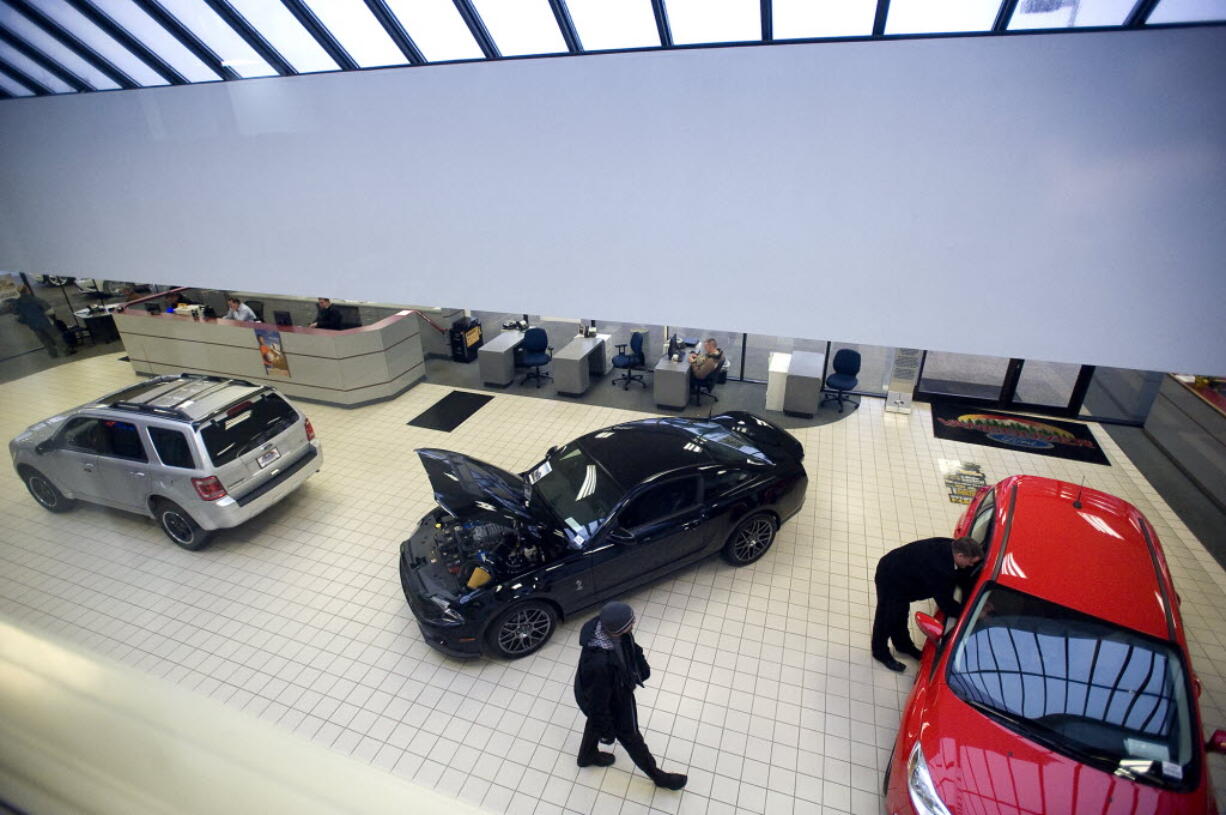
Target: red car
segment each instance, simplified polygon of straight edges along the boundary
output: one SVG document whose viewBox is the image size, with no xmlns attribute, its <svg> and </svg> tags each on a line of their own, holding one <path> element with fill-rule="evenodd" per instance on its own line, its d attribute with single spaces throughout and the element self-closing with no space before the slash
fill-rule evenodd
<svg viewBox="0 0 1226 815">
<path fill-rule="evenodd" d="M 1176 594 L 1159 541 L 1151 525 L 1135 507 L 1109 494 L 1046 478 L 1016 475 L 979 491 L 954 533 L 973 536 L 985 545 L 985 559 L 964 582 L 965 611 L 960 618 L 942 621 L 920 612 L 915 618 L 928 640 L 884 780 L 888 815 L 1162 815 L 1166 813 L 1217 814 L 1205 750 L 1226 751 L 1226 731 L 1218 730 L 1205 746 L 1196 698 L 1200 686 L 1191 670 Z"/>
</svg>

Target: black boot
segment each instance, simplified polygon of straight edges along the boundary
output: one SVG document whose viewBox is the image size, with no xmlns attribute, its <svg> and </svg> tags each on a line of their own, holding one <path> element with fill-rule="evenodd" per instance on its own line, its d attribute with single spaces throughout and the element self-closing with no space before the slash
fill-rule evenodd
<svg viewBox="0 0 1226 815">
<path fill-rule="evenodd" d="M 905 665 L 897 660 L 896 661 L 891 654 L 887 653 L 882 655 L 874 654 L 874 659 L 880 662 L 893 672 L 905 672 Z"/>
<path fill-rule="evenodd" d="M 581 756 L 577 758 L 578 767 L 597 766 L 602 767 L 611 765 L 615 762 L 615 758 L 614 754 L 597 750 L 588 756 Z"/>
<path fill-rule="evenodd" d="M 688 780 L 688 776 L 684 774 L 673 773 L 669 773 L 657 770 L 652 776 L 652 780 L 657 786 L 671 790 L 680 790 L 685 786 Z"/>
</svg>

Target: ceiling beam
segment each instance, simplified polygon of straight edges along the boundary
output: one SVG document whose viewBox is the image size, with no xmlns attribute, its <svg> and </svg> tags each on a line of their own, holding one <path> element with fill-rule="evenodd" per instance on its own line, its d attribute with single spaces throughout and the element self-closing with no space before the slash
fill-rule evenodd
<svg viewBox="0 0 1226 815">
<path fill-rule="evenodd" d="M 385 0 L 364 0 L 365 4 L 403 54 L 409 63 L 413 65 L 420 65 L 425 64 L 426 60 L 418 47 L 396 16 L 387 5 Z"/>
<path fill-rule="evenodd" d="M 674 45 L 671 32 L 671 28 L 664 0 L 651 0 L 659 39 L 661 47 L 668 48 Z"/>
<path fill-rule="evenodd" d="M 132 0 L 138 7 L 152 18 L 168 33 L 222 79 L 231 80 L 240 78 L 238 73 L 226 65 L 218 54 L 193 32 L 188 29 L 156 0 Z"/>
<path fill-rule="evenodd" d="M 280 0 L 283 4 L 329 56 L 334 60 L 341 70 L 350 71 L 357 70 L 361 68 L 331 32 L 302 0 Z"/>
<path fill-rule="evenodd" d="M 772 0 L 760 0 L 761 36 L 763 42 L 769 42 L 773 41 L 773 17 Z"/>
<path fill-rule="evenodd" d="M 890 0 L 877 0 L 877 4 L 872 33 L 872 37 L 884 37 L 885 31 L 889 10 L 889 4 Z"/>
<path fill-rule="evenodd" d="M 1159 0 L 1138 0 L 1123 24 L 1125 28 L 1139 28 L 1147 24 L 1150 16 L 1158 4 Z"/>
<path fill-rule="evenodd" d="M 565 0 L 549 0 L 549 4 L 553 12 L 555 19 L 565 41 L 568 51 L 572 54 L 583 53 L 583 48 L 579 35 L 575 27 Z"/>
<path fill-rule="evenodd" d="M 54 91 L 42 84 L 32 77 L 0 58 L 0 72 L 8 76 L 26 87 L 38 96 L 45 96 L 54 95 Z"/>
<path fill-rule="evenodd" d="M 501 58 L 501 53 L 480 16 L 469 0 L 453 0 L 454 5 L 487 59 L 494 59 Z"/>
<path fill-rule="evenodd" d="M 10 6 L 42 29 L 48 34 L 109 78 L 121 88 L 130 89 L 141 87 L 138 82 L 95 51 L 58 23 L 25 0 L 6 0 Z"/>
<path fill-rule="evenodd" d="M 124 28 L 94 5 L 90 0 L 66 0 L 66 2 L 156 73 L 172 85 L 183 85 L 191 83 L 172 66 L 151 50 Z"/>
<path fill-rule="evenodd" d="M 89 83 L 77 76 L 41 51 L 33 47 L 15 33 L 0 25 L 0 39 L 47 71 L 79 92 L 84 92 L 95 90 Z"/>
<path fill-rule="evenodd" d="M 296 75 L 297 71 L 227 0 L 203 0 L 207 5 L 220 17 L 263 59 L 281 76 Z"/>
<path fill-rule="evenodd" d="M 996 33 L 1002 33 L 1007 31 L 1018 2 L 1018 0 L 1003 0 L 991 30 Z"/>
</svg>

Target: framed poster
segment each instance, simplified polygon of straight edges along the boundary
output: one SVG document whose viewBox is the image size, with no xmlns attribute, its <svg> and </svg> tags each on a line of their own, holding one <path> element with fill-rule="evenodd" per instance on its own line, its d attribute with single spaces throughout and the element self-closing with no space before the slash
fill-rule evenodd
<svg viewBox="0 0 1226 815">
<path fill-rule="evenodd" d="M 272 328 L 256 328 L 254 330 L 263 364 L 267 375 L 289 378 L 290 374 L 287 360 L 284 354 L 279 330 Z"/>
</svg>

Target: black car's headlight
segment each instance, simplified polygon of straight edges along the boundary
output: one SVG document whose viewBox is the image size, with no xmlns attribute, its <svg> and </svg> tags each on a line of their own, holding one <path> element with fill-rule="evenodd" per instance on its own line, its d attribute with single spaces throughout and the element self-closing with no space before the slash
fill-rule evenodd
<svg viewBox="0 0 1226 815">
<path fill-rule="evenodd" d="M 910 799 L 917 812 L 923 815 L 950 815 L 949 811 L 940 797 L 933 782 L 918 741 L 917 741 L 908 759 L 907 766 L 907 782 Z"/>
<path fill-rule="evenodd" d="M 436 595 L 432 595 L 426 598 L 430 605 L 427 609 L 436 613 L 430 615 L 432 622 L 447 625 L 459 625 L 465 622 L 464 618 L 451 604 L 447 599 Z"/>
</svg>

